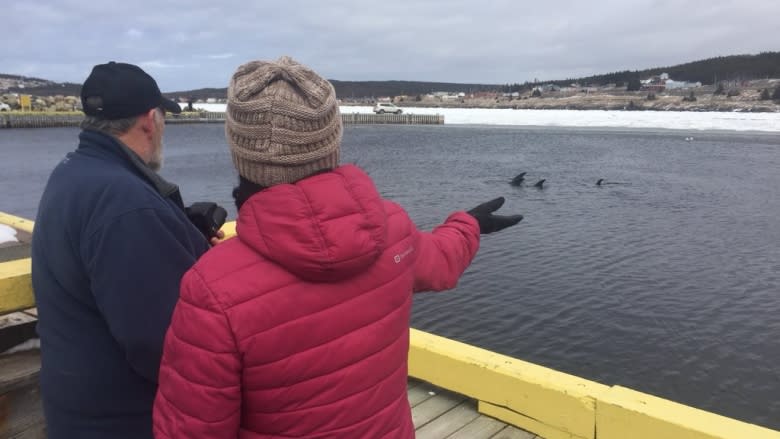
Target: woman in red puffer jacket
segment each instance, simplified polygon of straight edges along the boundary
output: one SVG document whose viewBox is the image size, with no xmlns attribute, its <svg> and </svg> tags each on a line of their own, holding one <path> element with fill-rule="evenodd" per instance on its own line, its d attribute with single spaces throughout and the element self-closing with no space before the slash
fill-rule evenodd
<svg viewBox="0 0 780 439">
<path fill-rule="evenodd" d="M 241 182 L 234 192 L 238 206 L 237 237 L 215 246 L 182 279 L 181 292 L 165 342 L 154 415 L 154 431 L 156 438 L 414 438 L 414 430 L 406 393 L 410 311 L 413 291 L 452 289 L 477 252 L 480 235 L 517 223 L 522 216 L 500 217 L 492 214 L 504 200 L 496 200 L 467 212 L 455 212 L 431 233 L 419 232 L 401 207 L 380 197 L 370 177 L 354 165 L 338 166 L 342 124 L 332 86 L 314 72 L 286 57 L 274 62 L 251 62 L 240 67 L 229 84 L 226 135 Z"/>
</svg>

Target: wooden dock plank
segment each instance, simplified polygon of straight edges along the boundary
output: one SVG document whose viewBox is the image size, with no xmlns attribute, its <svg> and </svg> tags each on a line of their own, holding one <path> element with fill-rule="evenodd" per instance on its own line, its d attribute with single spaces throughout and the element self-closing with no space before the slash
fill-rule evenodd
<svg viewBox="0 0 780 439">
<path fill-rule="evenodd" d="M 21 324 L 29 323 L 33 323 L 37 321 L 36 316 L 26 312 L 16 312 L 1 316 L 0 317 L 0 333 L 7 328 Z"/>
<path fill-rule="evenodd" d="M 37 321 L 36 317 L 24 312 L 18 312 L 0 316 L 0 355 L 8 350 L 29 340 L 37 337 L 36 326 Z"/>
<path fill-rule="evenodd" d="M 36 384 L 15 389 L 7 393 L 0 395 L 0 437 L 14 439 L 45 439 L 45 424 L 41 402 L 39 386 Z"/>
<path fill-rule="evenodd" d="M 513 427 L 508 427 L 505 423 L 479 414 L 476 410 L 476 402 L 464 396 L 439 388 L 428 383 L 410 379 L 408 387 L 411 401 L 416 398 L 412 394 L 419 394 L 422 401 L 413 408 L 413 420 L 417 439 L 538 439 L 536 436 Z M 40 365 L 40 354 L 38 350 L 0 356 L 0 368 L 3 372 L 0 376 L 0 437 L 21 438 L 45 438 L 45 433 L 39 396 L 38 381 Z"/>
<path fill-rule="evenodd" d="M 448 439 L 488 439 L 492 437 L 497 433 L 506 427 L 506 424 L 498 420 L 482 415 L 478 415 L 476 418 L 462 428 L 458 430 L 451 435 L 445 437 Z"/>
<path fill-rule="evenodd" d="M 504 422 L 481 414 L 477 411 L 477 401 L 434 385 L 428 382 L 409 377 L 407 387 L 408 398 L 412 407 L 412 416 L 417 439 L 487 439 L 495 437 L 499 433 L 505 435 L 496 437 L 502 439 L 529 439 L 538 437 L 519 429 L 507 429 L 508 425 Z"/>
<path fill-rule="evenodd" d="M 421 385 L 421 382 L 417 380 L 409 379 L 408 378 L 407 387 L 407 391 L 408 391 Z"/>
<path fill-rule="evenodd" d="M 407 387 L 408 396 L 412 410 L 412 416 L 417 439 L 542 439 L 533 434 L 511 426 L 504 422 L 479 413 L 477 409 L 477 401 L 467 397 L 436 386 L 428 382 L 409 377 Z"/>
<path fill-rule="evenodd" d="M 467 397 L 449 392 L 441 392 L 419 404 L 412 409 L 412 419 L 416 430 L 450 410 L 464 401 Z"/>
<path fill-rule="evenodd" d="M 507 426 L 502 430 L 498 432 L 498 433 L 491 437 L 491 439 L 538 439 L 538 436 L 523 430 L 517 428 L 513 426 Z"/>
<path fill-rule="evenodd" d="M 438 439 L 445 438 L 464 427 L 480 415 L 476 412 L 476 402 L 467 399 L 430 422 L 417 429 L 416 434 L 416 439 Z"/>
<path fill-rule="evenodd" d="M 408 388 L 407 393 L 410 405 L 413 408 L 426 400 L 427 400 L 434 396 L 435 394 L 432 386 L 426 386 L 422 384 L 419 384 L 414 387 Z"/>
<path fill-rule="evenodd" d="M 34 350 L 0 356 L 0 389 L 0 396 L 15 389 L 33 385 L 37 385 L 40 369 L 40 351 Z"/>
<path fill-rule="evenodd" d="M 34 350 L 12 354 L 0 355 L 0 409 L 0 438 L 21 439 L 45 439 L 45 428 L 38 381 L 40 368 L 40 351 Z"/>
<path fill-rule="evenodd" d="M 29 244 L 23 244 L 15 243 L 14 245 L 10 245 L 0 244 L 0 262 L 5 262 L 20 259 L 29 258 L 31 255 L 31 248 Z"/>
</svg>

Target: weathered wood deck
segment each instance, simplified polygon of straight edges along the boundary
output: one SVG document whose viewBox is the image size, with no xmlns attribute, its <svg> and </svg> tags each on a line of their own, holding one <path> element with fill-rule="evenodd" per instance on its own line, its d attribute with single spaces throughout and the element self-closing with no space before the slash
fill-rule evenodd
<svg viewBox="0 0 780 439">
<path fill-rule="evenodd" d="M 537 436 L 478 413 L 475 401 L 421 381 L 409 379 L 408 392 L 417 439 L 539 439 Z M 45 428 L 39 393 L 38 378 L 40 366 L 39 350 L 0 355 L 0 438 L 45 438 Z"/>
<path fill-rule="evenodd" d="M 477 412 L 476 402 L 463 396 L 437 387 L 425 382 L 410 378 L 408 385 L 408 396 L 412 411 L 412 415 L 417 439 L 540 439 L 535 435 L 481 414 Z"/>
<path fill-rule="evenodd" d="M 0 355 L 0 438 L 27 439 L 44 439 L 46 436 L 38 382 L 40 366 L 40 357 L 38 350 Z"/>
</svg>

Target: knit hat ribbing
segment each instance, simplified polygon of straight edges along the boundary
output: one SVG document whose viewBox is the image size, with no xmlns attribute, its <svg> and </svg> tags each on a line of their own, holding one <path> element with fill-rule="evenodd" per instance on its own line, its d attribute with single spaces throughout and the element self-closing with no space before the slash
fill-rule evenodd
<svg viewBox="0 0 780 439">
<path fill-rule="evenodd" d="M 228 91 L 225 131 L 234 164 L 240 175 L 249 180 L 266 187 L 277 184 L 294 182 L 324 169 L 331 169 L 338 166 L 340 145 L 342 136 L 342 124 L 334 89 L 330 83 L 308 68 L 287 57 L 282 57 L 276 61 L 253 61 L 240 66 L 231 79 Z"/>
</svg>

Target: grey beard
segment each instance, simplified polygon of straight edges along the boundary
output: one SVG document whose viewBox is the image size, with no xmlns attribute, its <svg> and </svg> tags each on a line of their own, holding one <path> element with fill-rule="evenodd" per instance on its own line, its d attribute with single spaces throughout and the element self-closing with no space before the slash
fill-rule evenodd
<svg viewBox="0 0 780 439">
<path fill-rule="evenodd" d="M 155 153 L 150 159 L 148 163 L 148 167 L 155 172 L 159 172 L 162 168 L 164 161 L 163 152 L 164 146 L 162 143 L 159 148 Z"/>
<path fill-rule="evenodd" d="M 156 157 L 151 160 L 148 164 L 148 167 L 155 172 L 159 172 L 162 168 L 164 160 L 162 156 L 160 158 Z"/>
</svg>

